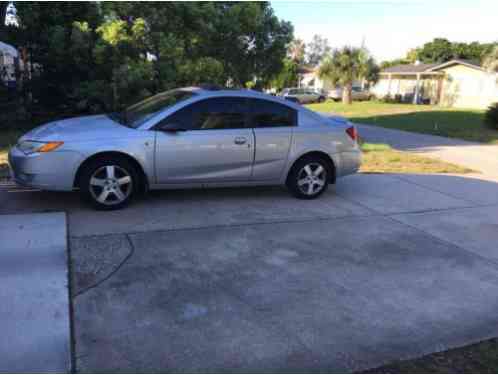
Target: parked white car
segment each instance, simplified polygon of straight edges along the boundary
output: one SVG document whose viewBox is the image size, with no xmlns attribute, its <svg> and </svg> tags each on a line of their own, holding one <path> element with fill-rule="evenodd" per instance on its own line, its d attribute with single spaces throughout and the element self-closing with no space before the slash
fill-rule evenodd
<svg viewBox="0 0 498 375">
<path fill-rule="evenodd" d="M 367 90 L 366 90 L 356 86 L 352 88 L 352 99 L 355 100 L 360 101 L 365 100 L 369 100 L 371 99 L 373 95 Z M 331 90 L 330 90 L 327 97 L 335 101 L 340 101 L 342 98 L 343 92 L 343 88 L 341 87 L 337 87 Z"/>
<path fill-rule="evenodd" d="M 306 88 L 285 88 L 280 95 L 282 97 L 287 100 L 295 102 L 300 104 L 304 104 L 318 102 L 322 102 L 326 100 L 326 96 L 324 94 L 317 92 L 312 89 Z"/>
</svg>

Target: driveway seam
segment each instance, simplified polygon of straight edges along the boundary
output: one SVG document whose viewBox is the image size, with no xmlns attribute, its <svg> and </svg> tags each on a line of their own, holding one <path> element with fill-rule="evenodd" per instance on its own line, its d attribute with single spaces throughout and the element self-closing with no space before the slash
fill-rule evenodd
<svg viewBox="0 0 498 375">
<path fill-rule="evenodd" d="M 123 235 L 128 237 L 130 235 L 138 235 L 146 233 L 157 233 L 183 231 L 211 229 L 219 229 L 238 228 L 246 226 L 254 226 L 280 224 L 291 224 L 308 223 L 316 221 L 334 221 L 358 218 L 385 217 L 389 217 L 392 215 L 419 214 L 426 213 L 449 212 L 455 210 L 459 210 L 490 207 L 498 207 L 498 203 L 496 204 L 488 204 L 467 206 L 444 208 L 440 208 L 412 211 L 403 211 L 384 213 L 370 209 L 371 213 L 359 215 L 350 215 L 330 217 L 326 217 L 324 216 L 307 219 L 293 220 L 284 220 L 261 222 L 253 222 L 232 224 L 228 224 L 208 226 L 203 226 L 176 228 L 169 228 L 127 232 L 113 232 L 98 234 L 74 235 L 69 237 L 73 239 L 78 239 L 90 237 L 103 237 L 113 235 Z M 353 203 L 357 203 L 356 202 L 342 196 L 340 197 Z"/>
<path fill-rule="evenodd" d="M 285 224 L 302 223 L 317 221 L 337 220 L 360 217 L 368 217 L 377 216 L 374 212 L 374 214 L 356 215 L 332 216 L 323 216 L 306 219 L 290 220 L 283 220 L 269 221 L 255 222 L 241 223 L 200 226 L 179 228 L 170 228 L 138 231 L 126 232 L 113 232 L 101 234 L 92 234 L 71 236 L 71 238 L 99 237 L 104 236 L 121 234 L 130 235 L 134 235 L 148 233 L 155 233 L 193 230 L 212 229 L 216 229 L 235 228 L 247 226 L 260 225 Z"/>
<path fill-rule="evenodd" d="M 411 183 L 422 188 L 424 188 L 430 191 L 436 192 L 447 196 L 451 198 L 461 200 L 471 204 L 475 204 L 477 205 L 480 203 L 464 198 L 458 197 L 452 194 L 438 190 L 416 182 L 414 182 L 403 177 L 398 175 L 394 175 L 393 177 L 405 182 L 410 183 Z"/>
<path fill-rule="evenodd" d="M 84 294 L 89 291 L 98 287 L 102 284 L 108 280 L 122 268 L 133 255 L 135 251 L 135 248 L 132 241 L 127 233 L 124 234 L 124 235 L 130 247 L 130 251 L 126 257 L 121 261 L 115 269 L 110 272 L 107 276 L 95 283 L 81 290 L 72 297 L 76 298 Z M 96 236 L 91 236 L 94 237 Z"/>
<path fill-rule="evenodd" d="M 73 281 L 73 269 L 71 249 L 71 244 L 69 232 L 69 221 L 68 214 L 65 210 L 64 213 L 66 220 L 66 237 L 67 259 L 67 275 L 68 283 L 69 317 L 70 339 L 70 373 L 77 373 L 76 362 L 77 364 L 76 349 L 76 344 L 75 321 L 74 306 L 73 301 L 72 292 L 74 288 Z"/>
</svg>

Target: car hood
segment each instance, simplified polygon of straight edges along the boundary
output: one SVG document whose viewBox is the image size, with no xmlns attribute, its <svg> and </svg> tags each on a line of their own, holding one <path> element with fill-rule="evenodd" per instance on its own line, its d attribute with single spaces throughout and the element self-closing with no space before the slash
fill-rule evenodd
<svg viewBox="0 0 498 375">
<path fill-rule="evenodd" d="M 104 135 L 115 135 L 122 131 L 126 131 L 131 129 L 125 127 L 114 121 L 106 115 L 91 116 L 79 117 L 56 121 L 45 124 L 38 127 L 25 134 L 20 140 L 57 141 L 73 141 L 90 140 L 100 138 Z"/>
</svg>

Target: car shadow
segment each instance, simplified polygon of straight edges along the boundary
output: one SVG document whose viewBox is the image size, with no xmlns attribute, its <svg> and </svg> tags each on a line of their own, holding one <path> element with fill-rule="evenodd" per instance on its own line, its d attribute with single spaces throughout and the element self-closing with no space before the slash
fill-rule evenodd
<svg viewBox="0 0 498 375">
<path fill-rule="evenodd" d="M 440 193 L 473 204 L 498 204 L 498 181 L 488 180 L 482 175 L 413 174 L 388 174 L 361 173 L 339 179 L 336 186 L 332 186 L 324 195 L 316 200 L 306 201 L 297 200 L 283 187 L 252 187 L 174 190 L 151 191 L 144 195 L 139 197 L 128 207 L 122 212 L 133 212 L 139 215 L 147 215 L 147 209 L 162 206 L 167 209 L 169 204 L 174 203 L 175 209 L 181 208 L 181 202 L 189 202 L 187 209 L 195 211 L 197 204 L 202 205 L 203 209 L 223 201 L 224 204 L 241 206 L 248 205 L 266 205 L 269 212 L 275 204 L 304 207 L 319 206 L 343 199 L 340 192 L 359 191 L 358 196 L 347 197 L 353 204 L 361 201 L 361 196 L 367 197 L 382 194 L 379 190 L 380 182 L 387 186 L 392 186 L 394 193 L 390 193 L 392 201 L 408 199 L 405 191 L 396 192 L 395 186 L 402 181 L 426 190 Z M 75 211 L 93 211 L 92 207 L 82 200 L 77 192 L 49 192 L 18 188 L 11 186 L 6 188 L 4 182 L 0 188 L 0 214 L 64 211 L 69 213 Z M 95 215 L 106 215 L 106 213 L 95 211 Z M 169 213 L 174 214 L 174 210 Z"/>
</svg>

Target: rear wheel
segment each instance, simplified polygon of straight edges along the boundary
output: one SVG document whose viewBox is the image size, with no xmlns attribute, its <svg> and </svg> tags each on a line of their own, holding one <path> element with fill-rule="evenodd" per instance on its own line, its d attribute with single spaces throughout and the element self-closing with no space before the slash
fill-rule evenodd
<svg viewBox="0 0 498 375">
<path fill-rule="evenodd" d="M 287 181 L 287 186 L 294 196 L 301 199 L 312 199 L 316 198 L 325 192 L 328 187 L 331 175 L 331 171 L 327 162 L 323 158 L 311 156 L 309 157 L 305 157 L 295 163 L 289 174 Z"/>
<path fill-rule="evenodd" d="M 80 189 L 84 197 L 92 203 L 95 208 L 102 210 L 112 210 L 121 208 L 129 204 L 139 188 L 139 179 L 138 174 L 134 166 L 126 160 L 118 157 L 110 157 L 95 160 L 89 163 L 83 170 L 80 181 Z"/>
</svg>

